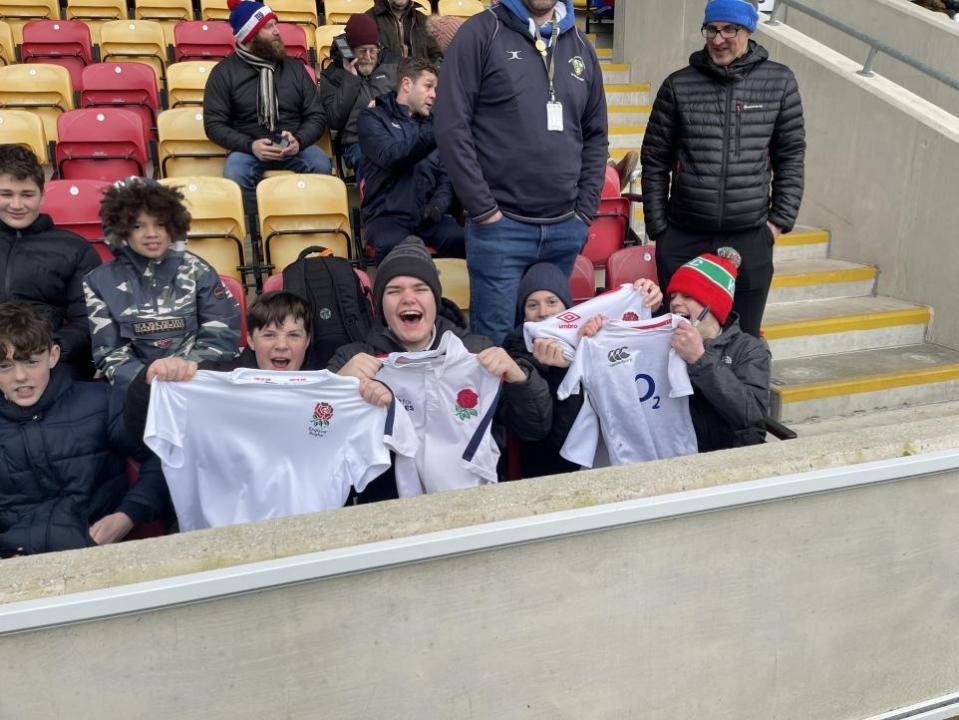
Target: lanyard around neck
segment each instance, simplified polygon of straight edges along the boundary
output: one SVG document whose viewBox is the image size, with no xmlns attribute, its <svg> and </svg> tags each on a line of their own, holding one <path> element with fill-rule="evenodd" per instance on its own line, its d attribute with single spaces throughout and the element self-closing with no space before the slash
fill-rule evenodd
<svg viewBox="0 0 959 720">
<path fill-rule="evenodd" d="M 549 85 L 550 102 L 555 102 L 556 98 L 554 83 L 555 73 L 555 64 L 556 46 L 559 33 L 559 19 L 557 14 L 554 9 L 553 26 L 549 47 L 536 29 L 537 35 L 534 45 L 539 52 L 543 60 L 547 73 Z M 548 48 L 552 49 L 552 53 L 548 53 Z"/>
</svg>

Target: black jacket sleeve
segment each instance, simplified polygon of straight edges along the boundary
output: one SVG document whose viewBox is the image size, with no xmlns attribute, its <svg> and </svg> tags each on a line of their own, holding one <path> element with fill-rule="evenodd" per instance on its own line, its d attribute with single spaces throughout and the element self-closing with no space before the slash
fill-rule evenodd
<svg viewBox="0 0 959 720">
<path fill-rule="evenodd" d="M 99 256 L 89 243 L 84 242 L 77 261 L 75 270 L 67 285 L 67 296 L 66 324 L 55 331 L 54 338 L 60 346 L 63 359 L 67 362 L 89 362 L 91 358 L 91 342 L 87 309 L 83 286 L 84 277 L 102 263 Z"/>
<path fill-rule="evenodd" d="M 251 146 L 255 139 L 234 129 L 232 122 L 232 107 L 231 92 L 226 75 L 228 69 L 224 63 L 220 63 L 211 72 L 204 91 L 203 100 L 203 119 L 205 132 L 209 139 L 227 150 L 246 153 L 252 153 Z"/>
<path fill-rule="evenodd" d="M 432 123 L 430 121 L 402 123 L 400 129 L 393 132 L 387 127 L 388 118 L 376 108 L 362 110 L 358 117 L 358 131 L 360 144 L 365 159 L 385 169 L 395 172 L 404 171 L 428 156 L 436 147 Z"/>
<path fill-rule="evenodd" d="M 325 77 L 321 87 L 321 100 L 329 127 L 334 130 L 341 131 L 345 129 L 360 92 L 361 86 L 360 78 L 342 69 L 338 69 L 334 71 L 336 82 L 332 82 L 329 76 Z"/>
<path fill-rule="evenodd" d="M 769 220 L 784 232 L 789 232 L 794 227 L 800 206 L 804 189 L 804 173 L 805 137 L 803 109 L 797 83 L 791 71 L 770 144 L 770 159 L 773 169 L 772 192 Z"/>
<path fill-rule="evenodd" d="M 669 176 L 674 163 L 675 99 L 669 78 L 660 87 L 654 103 L 644 137 L 641 152 L 642 176 L 641 181 L 643 201 L 644 222 L 648 236 L 654 239 L 662 235 L 667 229 L 667 203 L 669 188 Z"/>
<path fill-rule="evenodd" d="M 301 119 L 299 127 L 292 132 L 299 144 L 301 150 L 316 143 L 326 130 L 327 126 L 326 115 L 318 93 L 317 87 L 301 63 L 297 61 L 294 65 L 294 70 L 297 74 L 297 83 L 301 99 L 299 113 Z"/>
</svg>

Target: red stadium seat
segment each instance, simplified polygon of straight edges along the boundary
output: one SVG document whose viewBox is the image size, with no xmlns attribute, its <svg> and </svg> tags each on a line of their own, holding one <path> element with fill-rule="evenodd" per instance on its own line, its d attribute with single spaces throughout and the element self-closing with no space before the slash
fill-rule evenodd
<svg viewBox="0 0 959 720">
<path fill-rule="evenodd" d="M 88 66 L 83 71 L 83 90 L 80 94 L 80 108 L 107 107 L 120 107 L 137 113 L 151 130 L 151 138 L 156 139 L 157 117 L 160 105 L 155 71 L 148 65 L 137 62 L 119 62 L 115 63 L 100 63 Z"/>
<path fill-rule="evenodd" d="M 597 268 L 605 267 L 611 254 L 624 247 L 629 226 L 630 201 L 621 195 L 619 175 L 612 166 L 607 165 L 598 211 L 589 229 L 587 241 L 581 253 L 590 259 Z"/>
<path fill-rule="evenodd" d="M 174 29 L 174 55 L 177 62 L 188 60 L 217 60 L 225 58 L 234 51 L 234 41 L 230 23 L 223 21 L 216 21 L 201 20 L 178 22 Z"/>
<path fill-rule="evenodd" d="M 103 193 L 110 183 L 98 180 L 55 180 L 45 182 L 42 211 L 50 216 L 57 226 L 74 232 L 91 242 L 104 263 L 113 259 L 112 250 L 105 244 L 103 230 L 99 215 L 100 204 Z"/>
<path fill-rule="evenodd" d="M 601 192 L 601 198 L 605 199 L 610 198 L 618 198 L 621 194 L 621 180 L 615 168 L 610 165 L 606 165 L 605 170 L 604 183 Z"/>
<path fill-rule="evenodd" d="M 221 281 L 240 306 L 241 318 L 241 329 L 240 348 L 246 347 L 247 333 L 247 321 L 246 323 L 247 309 L 246 292 L 241 282 L 231 276 L 225 275 L 218 275 Z"/>
<path fill-rule="evenodd" d="M 94 62 L 89 28 L 84 22 L 73 20 L 40 20 L 27 23 L 23 28 L 23 42 L 21 46 L 21 62 L 26 63 L 40 63 L 60 65 L 69 70 L 74 91 L 82 90 L 82 72 L 85 67 Z"/>
<path fill-rule="evenodd" d="M 87 178 L 112 182 L 134 175 L 145 176 L 149 158 L 147 144 L 149 128 L 145 126 L 141 117 L 134 112 L 121 108 L 86 108 L 69 111 L 57 118 L 58 138 L 55 153 L 55 163 L 59 179 Z"/>
<path fill-rule="evenodd" d="M 594 297 L 596 293 L 595 278 L 595 273 L 593 264 L 588 258 L 583 255 L 578 255 L 575 262 L 570 280 L 570 290 L 573 302 L 577 304 Z"/>
<path fill-rule="evenodd" d="M 632 283 L 641 278 L 646 278 L 658 283 L 655 255 L 655 248 L 652 244 L 625 248 L 617 251 L 609 257 L 606 267 L 607 288 L 613 290 L 625 283 Z"/>
<path fill-rule="evenodd" d="M 366 296 L 370 300 L 371 308 L 375 313 L 375 308 L 372 308 L 373 288 L 371 280 L 366 272 L 357 268 L 353 268 L 358 278 Z M 283 290 L 283 274 L 280 272 L 268 277 L 263 284 L 263 292 L 271 292 Z"/>
<path fill-rule="evenodd" d="M 277 27 L 280 33 L 281 38 L 286 48 L 287 55 L 293 58 L 300 60 L 308 69 L 313 67 L 314 63 L 309 47 L 306 34 L 302 27 L 298 25 L 290 23 L 278 23 Z"/>
</svg>

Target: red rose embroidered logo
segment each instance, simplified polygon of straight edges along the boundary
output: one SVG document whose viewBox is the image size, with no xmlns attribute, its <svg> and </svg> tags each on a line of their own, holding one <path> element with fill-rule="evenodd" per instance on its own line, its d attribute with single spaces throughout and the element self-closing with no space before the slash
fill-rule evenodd
<svg viewBox="0 0 959 720">
<path fill-rule="evenodd" d="M 639 319 L 638 314 L 632 311 L 628 311 L 623 314 L 622 319 L 623 321 L 630 322 L 638 321 Z"/>
<path fill-rule="evenodd" d="M 330 404 L 325 402 L 321 402 L 316 404 L 314 408 L 309 430 L 310 434 L 314 436 L 321 437 L 325 435 L 329 428 L 334 414 L 334 407 Z"/>
<path fill-rule="evenodd" d="M 455 413 L 461 421 L 465 421 L 472 417 L 477 417 L 478 415 L 476 408 L 479 398 L 478 394 L 472 389 L 468 388 L 464 388 L 459 391 L 456 396 Z"/>
</svg>

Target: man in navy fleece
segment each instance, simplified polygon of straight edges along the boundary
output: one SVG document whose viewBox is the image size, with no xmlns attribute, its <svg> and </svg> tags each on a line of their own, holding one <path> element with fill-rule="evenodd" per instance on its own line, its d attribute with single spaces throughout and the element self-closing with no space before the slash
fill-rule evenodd
<svg viewBox="0 0 959 720">
<path fill-rule="evenodd" d="M 500 344 L 512 328 L 519 282 L 525 269 L 536 262 L 552 262 L 569 276 L 598 205 L 608 154 L 607 117 L 601 69 L 593 47 L 575 27 L 572 0 L 503 0 L 497 5 L 468 19 L 455 36 L 444 61 L 435 114 L 435 134 L 443 162 L 455 189 L 468 214 L 467 253 L 471 291 L 470 315 L 473 331 Z"/>
</svg>

